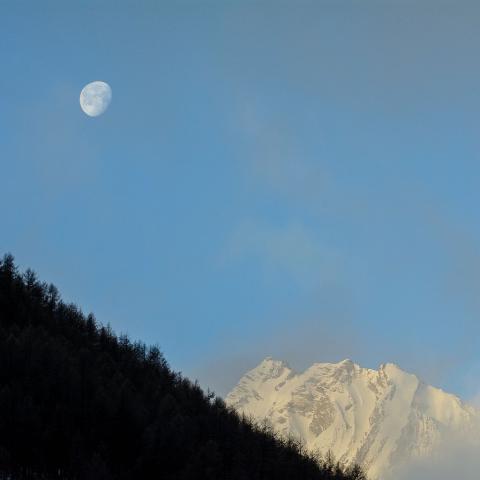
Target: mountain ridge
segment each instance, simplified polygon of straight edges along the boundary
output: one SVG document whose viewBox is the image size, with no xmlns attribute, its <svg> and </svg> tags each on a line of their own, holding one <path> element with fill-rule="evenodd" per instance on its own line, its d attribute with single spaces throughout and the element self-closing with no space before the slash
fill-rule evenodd
<svg viewBox="0 0 480 480">
<path fill-rule="evenodd" d="M 425 383 L 414 374 L 402 370 L 397 364 L 390 362 L 381 364 L 377 370 L 362 367 L 348 358 L 336 363 L 314 363 L 302 372 L 296 372 L 284 361 L 266 357 L 259 365 L 245 374 L 226 398 L 226 403 L 240 412 L 260 420 L 265 418 L 279 434 L 300 438 L 310 450 L 330 451 L 341 461 L 346 463 L 355 462 L 362 464 L 371 479 L 379 479 L 411 459 L 431 454 L 439 441 L 451 432 L 466 432 L 479 422 L 480 414 L 478 410 L 464 402 L 457 396 Z"/>
</svg>

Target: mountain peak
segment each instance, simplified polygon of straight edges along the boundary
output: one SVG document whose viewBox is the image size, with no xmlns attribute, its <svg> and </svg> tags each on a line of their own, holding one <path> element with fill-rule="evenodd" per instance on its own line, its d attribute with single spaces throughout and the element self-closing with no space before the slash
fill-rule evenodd
<svg viewBox="0 0 480 480">
<path fill-rule="evenodd" d="M 267 368 L 290 368 L 286 361 L 276 359 L 271 356 L 266 356 L 260 363 L 256 368 L 257 369 L 262 367 Z"/>
<path fill-rule="evenodd" d="M 283 363 L 283 361 L 281 360 L 276 359 L 271 356 L 267 356 L 262 360 L 261 364 L 266 363 Z"/>
<path fill-rule="evenodd" d="M 337 364 L 339 368 L 347 369 L 348 370 L 361 369 L 360 365 L 359 365 L 348 358 L 345 359 L 341 361 Z"/>
<path fill-rule="evenodd" d="M 275 359 L 271 356 L 267 356 L 255 367 L 246 374 L 241 381 L 246 380 L 247 382 L 251 382 L 255 379 L 262 382 L 278 378 L 284 375 L 290 375 L 292 371 L 288 364 L 284 361 Z"/>
<path fill-rule="evenodd" d="M 403 379 L 404 380 L 409 379 L 417 382 L 419 381 L 416 375 L 405 371 L 395 363 L 387 362 L 388 363 L 380 364 L 379 371 L 383 372 L 389 379 L 394 380 L 399 380 Z"/>
</svg>

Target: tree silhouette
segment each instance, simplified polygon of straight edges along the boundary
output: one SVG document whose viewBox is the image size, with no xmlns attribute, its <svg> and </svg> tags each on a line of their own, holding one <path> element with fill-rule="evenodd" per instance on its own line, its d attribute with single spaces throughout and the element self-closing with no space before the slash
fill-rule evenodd
<svg viewBox="0 0 480 480">
<path fill-rule="evenodd" d="M 268 425 L 259 425 L 237 414 L 211 392 L 205 394 L 199 386 L 171 370 L 158 347 L 132 341 L 125 335 L 117 337 L 110 328 L 100 325 L 92 314 L 84 316 L 78 307 L 62 303 L 56 287 L 40 282 L 31 269 L 20 275 L 11 255 L 5 255 L 0 263 L 0 479 L 19 480 L 117 480 L 191 480 L 256 480 L 271 479 L 334 480 L 361 480 L 365 478 L 360 468 L 343 469 L 328 462 L 319 462 L 294 440 L 279 438 Z"/>
</svg>

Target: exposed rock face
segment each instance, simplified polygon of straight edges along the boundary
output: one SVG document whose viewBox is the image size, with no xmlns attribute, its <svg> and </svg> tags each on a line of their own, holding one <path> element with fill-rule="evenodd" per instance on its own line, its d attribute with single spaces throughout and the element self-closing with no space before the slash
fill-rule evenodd
<svg viewBox="0 0 480 480">
<path fill-rule="evenodd" d="M 302 373 L 296 373 L 284 362 L 268 358 L 244 376 L 227 397 L 226 402 L 239 411 L 260 420 L 267 419 L 278 432 L 284 435 L 293 435 L 303 440 L 308 448 L 325 452 L 330 449 L 338 460 L 346 462 L 354 461 L 363 465 L 371 479 L 382 478 L 387 472 L 411 458 L 430 454 L 437 442 L 451 432 L 457 433 L 470 430 L 477 423 L 480 416 L 478 411 L 462 402 L 459 398 L 423 383 L 414 375 L 405 372 L 393 364 L 383 364 L 376 370 L 363 368 L 348 359 L 336 364 L 318 362 Z"/>
</svg>

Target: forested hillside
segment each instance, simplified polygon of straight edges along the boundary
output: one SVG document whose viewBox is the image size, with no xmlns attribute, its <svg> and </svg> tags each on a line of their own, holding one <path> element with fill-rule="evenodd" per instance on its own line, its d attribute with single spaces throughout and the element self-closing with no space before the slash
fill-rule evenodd
<svg viewBox="0 0 480 480">
<path fill-rule="evenodd" d="M 352 468 L 347 472 L 328 460 L 319 463 L 296 442 L 279 438 L 270 431 L 241 418 L 220 399 L 203 392 L 199 386 L 171 370 L 158 348 L 131 341 L 125 336 L 117 336 L 108 328 L 98 323 L 92 315 L 85 316 L 76 306 L 62 303 L 56 287 L 39 282 L 32 271 L 18 272 L 12 257 L 7 254 L 0 263 L 0 478 L 19 479 L 68 479 L 91 480 L 128 479 L 182 479 L 255 480 L 260 479 L 343 480 L 364 478 L 359 468 Z"/>
</svg>

